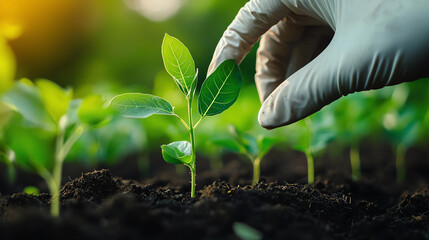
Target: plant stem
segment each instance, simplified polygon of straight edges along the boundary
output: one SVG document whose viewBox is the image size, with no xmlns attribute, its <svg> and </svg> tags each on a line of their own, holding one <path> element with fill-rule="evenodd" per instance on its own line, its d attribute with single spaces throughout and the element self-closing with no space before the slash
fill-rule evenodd
<svg viewBox="0 0 429 240">
<path fill-rule="evenodd" d="M 309 117 L 307 117 L 304 121 L 306 130 L 307 132 L 306 137 L 307 135 L 307 147 L 305 151 L 306 159 L 307 157 L 308 179 L 308 183 L 310 184 L 314 183 L 314 179 L 315 175 L 314 170 L 314 162 L 313 155 L 311 149 L 311 140 L 312 136 L 311 135 L 311 131 L 310 127 L 311 125 L 311 121 Z"/>
<path fill-rule="evenodd" d="M 172 115 L 175 116 L 177 118 L 178 118 L 188 131 L 190 131 L 190 127 L 188 125 L 181 117 L 176 114 Z"/>
<path fill-rule="evenodd" d="M 195 136 L 194 131 L 195 127 L 193 126 L 192 113 L 192 101 L 188 98 L 187 97 L 188 106 L 188 110 L 189 124 L 190 128 L 189 128 L 192 157 L 190 164 L 191 176 L 191 198 L 195 198 L 196 178 L 196 160 L 195 141 Z"/>
<path fill-rule="evenodd" d="M 259 181 L 260 177 L 260 167 L 261 157 L 257 157 L 253 162 L 253 174 L 252 185 L 256 185 Z"/>
<path fill-rule="evenodd" d="M 405 160 L 406 148 L 403 144 L 399 144 L 396 148 L 396 176 L 397 182 L 403 182 L 405 179 L 406 173 Z"/>
<path fill-rule="evenodd" d="M 355 181 L 360 180 L 361 176 L 361 167 L 360 160 L 359 149 L 357 145 L 352 145 L 350 149 L 350 159 L 352 174 L 352 179 Z"/>
<path fill-rule="evenodd" d="M 65 126 L 59 124 L 59 132 L 56 141 L 56 147 L 52 178 L 48 182 L 48 187 L 51 193 L 51 215 L 58 218 L 60 211 L 60 202 L 59 204 L 60 197 L 60 193 L 62 174 L 62 169 L 64 160 L 71 148 L 74 144 L 84 132 L 84 127 L 80 126 L 76 127 L 73 132 L 67 140 L 65 140 Z"/>
<path fill-rule="evenodd" d="M 54 162 L 52 178 L 48 182 L 48 187 L 51 193 L 51 215 L 58 218 L 60 210 L 59 196 L 61 181 L 62 166 L 63 158 L 63 149 L 65 133 L 65 128 L 64 124 L 59 124 L 59 132 L 56 139 L 56 147 L 54 159 Z"/>
<path fill-rule="evenodd" d="M 308 183 L 310 184 L 314 183 L 314 161 L 313 156 L 310 150 L 308 148 L 305 152 L 306 157 L 307 159 L 308 177 Z"/>
</svg>

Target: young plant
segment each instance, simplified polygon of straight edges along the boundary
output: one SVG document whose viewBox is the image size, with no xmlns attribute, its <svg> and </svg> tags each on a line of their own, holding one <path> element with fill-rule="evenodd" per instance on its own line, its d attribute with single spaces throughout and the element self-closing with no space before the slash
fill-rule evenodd
<svg viewBox="0 0 429 240">
<path fill-rule="evenodd" d="M 368 96 L 365 91 L 360 93 L 355 93 L 350 95 L 346 98 L 343 98 L 335 103 L 331 109 L 333 110 L 335 117 L 335 124 L 336 135 L 341 141 L 338 145 L 345 147 L 349 147 L 349 154 L 352 180 L 360 180 L 361 176 L 361 165 L 359 149 L 359 145 L 364 138 L 377 132 L 379 128 L 378 117 L 376 113 L 373 109 L 377 108 L 379 105 L 374 97 Z"/>
<path fill-rule="evenodd" d="M 307 167 L 308 171 L 307 176 L 309 184 L 314 183 L 315 176 L 314 163 L 314 155 L 325 149 L 328 143 L 332 140 L 335 135 L 332 128 L 334 119 L 332 114 L 327 111 L 319 112 L 307 118 L 300 121 L 296 124 L 291 125 L 290 128 L 285 128 L 285 130 L 290 137 L 294 149 L 304 153 L 306 157 L 307 161 Z"/>
<path fill-rule="evenodd" d="M 166 162 L 176 164 L 182 164 L 190 168 L 191 174 L 191 197 L 195 197 L 196 175 L 196 160 L 195 129 L 206 116 L 213 116 L 221 113 L 230 107 L 237 100 L 242 84 L 241 74 L 237 63 L 233 60 L 226 60 L 206 79 L 202 85 L 198 99 L 198 111 L 201 117 L 195 124 L 193 120 L 193 102 L 194 96 L 197 86 L 197 72 L 194 61 L 187 47 L 177 39 L 165 33 L 162 45 L 162 55 L 165 68 L 184 95 L 187 101 L 188 119 L 186 121 L 176 114 L 172 105 L 166 100 L 160 97 L 148 94 L 134 93 L 128 93 L 116 96 L 110 101 L 110 106 L 120 112 L 124 117 L 133 118 L 146 118 L 154 114 L 175 116 L 183 124 L 188 131 L 190 141 L 179 141 L 161 146 L 162 150 L 162 156 Z"/>
<path fill-rule="evenodd" d="M 309 184 L 315 183 L 314 182 L 315 173 L 314 168 L 314 162 L 313 151 L 311 145 L 312 136 L 311 131 L 311 122 L 310 118 L 307 118 L 297 123 L 300 124 L 303 129 L 300 134 L 295 143 L 293 147 L 294 149 L 304 153 L 306 157 L 307 163 L 307 180 Z"/>
<path fill-rule="evenodd" d="M 393 146 L 395 155 L 396 171 L 396 178 L 397 182 L 404 182 L 406 175 L 406 169 L 405 158 L 408 148 L 420 142 L 424 135 L 424 116 L 427 112 L 427 105 L 421 104 L 427 93 L 426 89 L 423 90 L 424 95 L 416 96 L 414 95 L 422 89 L 414 89 L 412 95 L 409 87 L 412 86 L 408 83 L 380 90 L 381 103 L 378 107 L 378 119 L 380 119 L 386 138 Z"/>
<path fill-rule="evenodd" d="M 6 143 L 15 154 L 17 164 L 40 175 L 47 183 L 51 196 L 51 213 L 54 217 L 59 215 L 59 194 L 61 185 L 62 171 L 62 166 L 65 159 L 71 148 L 87 128 L 98 126 L 105 122 L 109 114 L 108 110 L 102 107 L 102 103 L 101 96 L 91 96 L 81 100 L 78 99 L 72 100 L 72 89 L 64 89 L 52 82 L 47 80 L 37 80 L 35 86 L 31 81 L 24 79 L 19 82 L 9 91 L 4 95 L 3 100 L 9 107 L 19 113 L 7 128 L 5 135 Z"/>
<path fill-rule="evenodd" d="M 256 185 L 259 181 L 260 175 L 260 164 L 263 158 L 271 149 L 274 145 L 281 141 L 279 138 L 272 138 L 263 136 L 259 136 L 258 138 L 246 133 L 238 131 L 237 128 L 230 124 L 229 130 L 233 138 L 223 139 L 216 140 L 215 143 L 228 149 L 235 152 L 245 155 L 251 162 L 253 166 L 253 172 L 252 185 Z"/>
</svg>

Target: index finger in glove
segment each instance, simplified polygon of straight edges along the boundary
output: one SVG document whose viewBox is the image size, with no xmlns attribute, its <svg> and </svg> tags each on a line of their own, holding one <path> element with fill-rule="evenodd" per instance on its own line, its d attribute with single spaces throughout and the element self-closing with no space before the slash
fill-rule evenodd
<svg viewBox="0 0 429 240">
<path fill-rule="evenodd" d="M 251 0 L 242 8 L 240 10 L 236 17 L 224 33 L 215 50 L 212 61 L 208 70 L 208 76 L 224 61 L 228 59 L 235 59 L 239 64 L 245 56 L 250 50 L 252 46 L 256 43 L 261 35 L 291 12 L 281 0 L 271 0 L 267 1 L 261 0 Z"/>
</svg>

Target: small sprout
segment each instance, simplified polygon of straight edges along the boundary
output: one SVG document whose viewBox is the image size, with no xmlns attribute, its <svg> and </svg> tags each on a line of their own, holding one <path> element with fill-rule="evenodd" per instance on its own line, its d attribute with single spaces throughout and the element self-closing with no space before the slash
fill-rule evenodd
<svg viewBox="0 0 429 240">
<path fill-rule="evenodd" d="M 281 141 L 279 138 L 273 138 L 261 136 L 258 138 L 246 133 L 238 131 L 237 128 L 230 124 L 229 130 L 233 138 L 231 139 L 220 139 L 215 141 L 215 143 L 226 148 L 230 150 L 244 155 L 250 160 L 253 165 L 253 173 L 252 184 L 254 185 L 259 182 L 260 174 L 260 165 L 261 161 L 266 154 L 270 151 L 273 146 Z"/>
<path fill-rule="evenodd" d="M 238 237 L 242 240 L 259 240 L 263 239 L 263 236 L 261 232 L 253 228 L 246 224 L 238 222 L 235 222 L 232 227 L 235 234 Z"/>
<path fill-rule="evenodd" d="M 307 161 L 307 179 L 309 184 L 315 183 L 314 182 L 314 175 L 315 177 L 314 168 L 314 161 L 312 145 L 312 136 L 310 127 L 311 123 L 311 122 L 310 118 L 306 118 L 305 120 L 300 120 L 302 121 L 298 122 L 304 130 L 299 132 L 301 132 L 301 133 L 298 138 L 293 147 L 296 150 L 304 153 L 306 157 Z"/>
<path fill-rule="evenodd" d="M 51 195 L 51 213 L 54 217 L 59 215 L 59 194 L 61 185 L 62 171 L 62 165 L 70 150 L 86 129 L 96 126 L 107 119 L 110 112 L 104 109 L 100 100 L 84 101 L 77 99 L 72 99 L 72 90 L 67 90 L 48 80 L 37 80 L 35 85 L 30 80 L 24 79 L 16 84 L 14 87 L 3 96 L 3 102 L 19 114 L 14 121 L 10 121 L 11 125 L 5 133 L 8 145 L 16 155 L 16 163 L 23 167 L 36 172 L 46 181 Z M 92 96 L 91 99 L 99 99 L 99 97 Z M 54 152 L 51 148 L 54 141 Z M 89 114 L 88 108 L 92 112 Z"/>
<path fill-rule="evenodd" d="M 195 130 L 204 117 L 216 115 L 221 113 L 227 109 L 237 100 L 242 84 L 241 74 L 237 63 L 233 60 L 226 60 L 203 82 L 198 99 L 198 110 L 201 116 L 195 124 L 192 117 L 192 104 L 197 85 L 197 79 L 198 71 L 195 67 L 194 61 L 187 47 L 177 39 L 166 34 L 162 44 L 162 54 L 164 65 L 166 70 L 171 76 L 186 98 L 188 109 L 188 120 L 186 121 L 176 114 L 172 105 L 166 100 L 160 97 L 148 94 L 134 93 L 128 93 L 119 95 L 113 98 L 110 103 L 110 107 L 121 113 L 123 117 L 134 118 L 146 118 L 153 115 L 168 115 L 176 117 L 185 127 L 188 131 L 190 136 L 190 141 L 180 141 L 161 146 L 164 160 L 169 163 L 185 165 L 191 170 L 191 197 L 195 197 L 196 160 L 195 143 Z"/>
<path fill-rule="evenodd" d="M 37 187 L 33 186 L 28 186 L 24 188 L 23 192 L 27 194 L 32 195 L 38 196 L 40 193 L 39 189 Z"/>
</svg>

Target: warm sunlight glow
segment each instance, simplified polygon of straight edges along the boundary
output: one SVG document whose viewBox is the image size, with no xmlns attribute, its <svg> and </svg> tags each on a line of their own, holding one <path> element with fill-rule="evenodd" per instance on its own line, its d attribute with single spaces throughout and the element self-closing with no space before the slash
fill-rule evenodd
<svg viewBox="0 0 429 240">
<path fill-rule="evenodd" d="M 126 5 L 130 8 L 138 12 L 145 17 L 152 21 L 163 21 L 168 19 L 176 14 L 184 4 L 185 0 L 161 0 L 163 1 L 157 0 L 125 0 Z"/>
</svg>

